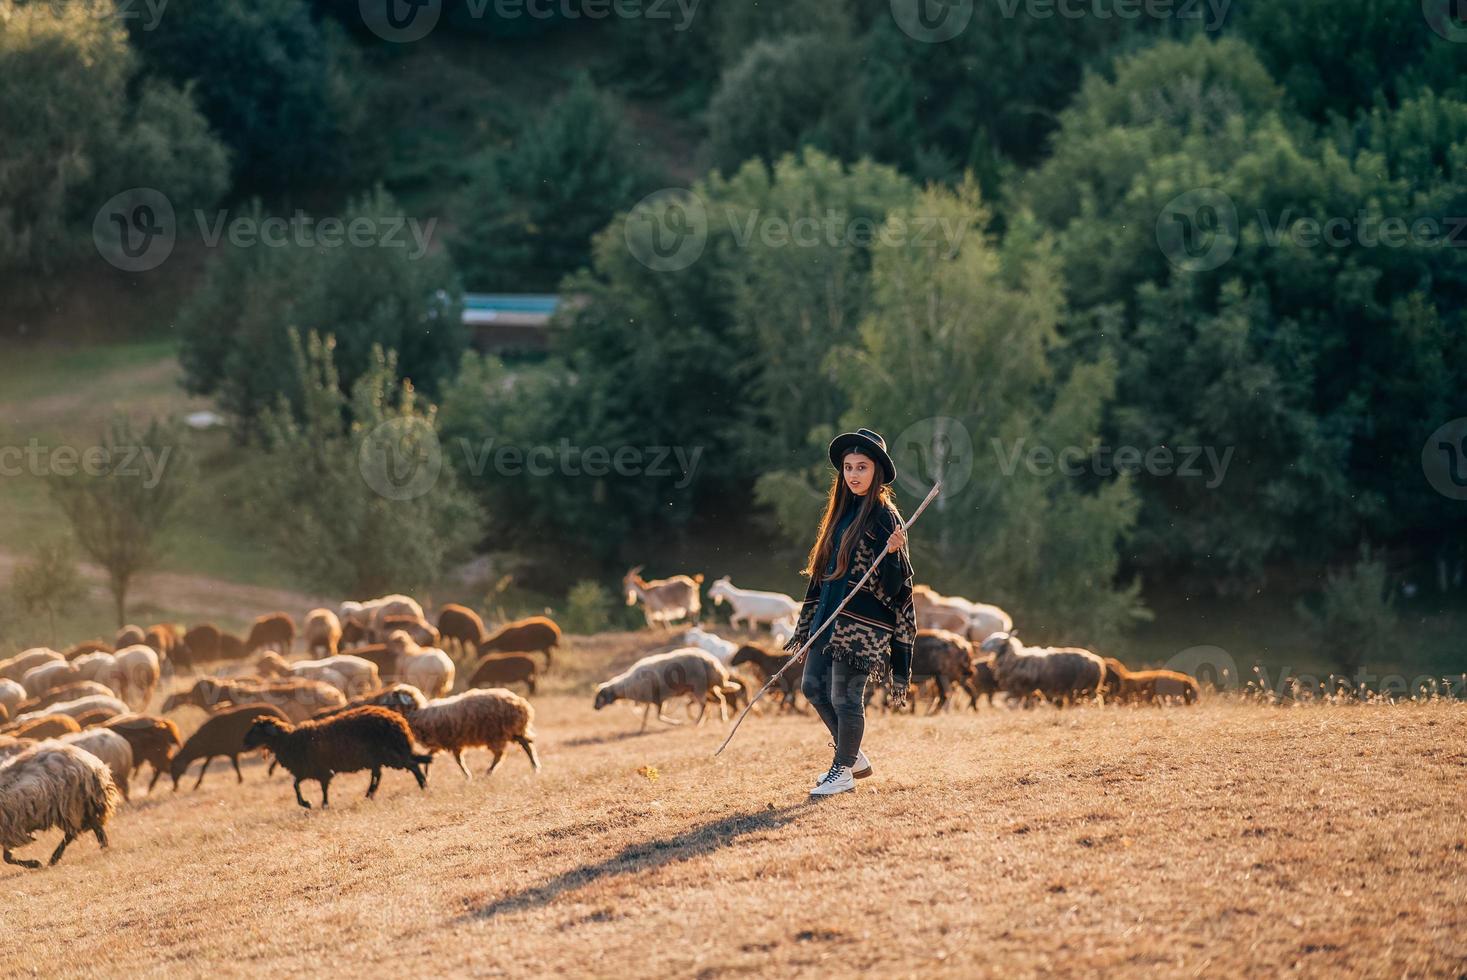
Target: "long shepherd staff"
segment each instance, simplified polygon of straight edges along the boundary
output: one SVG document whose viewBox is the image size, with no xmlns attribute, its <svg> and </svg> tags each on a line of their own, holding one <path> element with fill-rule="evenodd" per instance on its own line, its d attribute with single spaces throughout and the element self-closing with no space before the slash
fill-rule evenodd
<svg viewBox="0 0 1467 980">
<path fill-rule="evenodd" d="M 829 618 L 810 634 L 805 643 L 779 671 L 775 673 L 746 705 L 724 742 L 713 755 L 718 757 L 732 740 L 742 722 L 754 705 L 778 680 L 789 669 L 800 662 L 812 644 L 834 621 L 844 607 L 875 571 L 889 552 L 884 548 L 856 585 L 846 595 Z M 903 530 L 909 529 L 918 519 L 927 506 L 938 494 L 941 488 L 940 479 L 934 485 L 925 498 L 909 519 L 902 523 Z"/>
</svg>

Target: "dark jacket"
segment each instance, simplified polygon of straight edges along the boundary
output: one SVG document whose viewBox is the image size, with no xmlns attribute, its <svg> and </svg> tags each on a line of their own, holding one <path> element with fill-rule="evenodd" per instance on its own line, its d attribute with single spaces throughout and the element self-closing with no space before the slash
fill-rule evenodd
<svg viewBox="0 0 1467 980">
<path fill-rule="evenodd" d="M 889 675 L 894 694 L 910 683 L 912 655 L 916 632 L 912 589 L 913 579 L 908 548 L 904 548 L 885 557 L 867 582 L 851 598 L 827 632 L 826 650 L 835 658 L 871 674 L 874 681 L 881 682 Z M 882 505 L 873 512 L 854 548 L 847 579 L 853 586 L 884 551 L 889 536 L 899 525 L 895 512 Z M 820 597 L 820 584 L 811 577 L 794 634 L 783 649 L 794 652 L 804 645 L 815 625 L 814 620 Z"/>
</svg>

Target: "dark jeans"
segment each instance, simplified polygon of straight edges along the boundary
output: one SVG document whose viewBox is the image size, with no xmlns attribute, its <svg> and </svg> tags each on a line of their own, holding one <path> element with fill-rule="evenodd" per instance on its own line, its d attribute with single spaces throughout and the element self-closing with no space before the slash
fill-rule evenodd
<svg viewBox="0 0 1467 980">
<path fill-rule="evenodd" d="M 869 675 L 831 657 L 825 650 L 827 636 L 822 636 L 807 654 L 801 690 L 832 735 L 836 745 L 835 764 L 853 768 L 860 748 L 864 730 L 865 689 Z"/>
</svg>

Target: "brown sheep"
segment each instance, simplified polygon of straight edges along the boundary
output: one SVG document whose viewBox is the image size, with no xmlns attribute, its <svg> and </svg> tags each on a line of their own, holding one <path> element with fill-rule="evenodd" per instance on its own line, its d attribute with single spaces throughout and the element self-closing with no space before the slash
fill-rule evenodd
<svg viewBox="0 0 1467 980">
<path fill-rule="evenodd" d="M 239 783 L 244 781 L 238 762 L 238 756 L 251 750 L 243 744 L 245 734 L 258 719 L 268 717 L 284 722 L 288 721 L 281 709 L 265 704 L 247 704 L 222 711 L 207 720 L 182 746 L 173 756 L 168 766 L 173 784 L 173 791 L 177 792 L 179 781 L 193 760 L 203 758 L 204 762 L 193 790 L 199 789 L 209 765 L 215 757 L 226 757 L 231 760 Z"/>
<path fill-rule="evenodd" d="M 1144 703 L 1160 703 L 1176 698 L 1189 705 L 1195 703 L 1199 694 L 1197 682 L 1187 674 L 1169 670 L 1130 671 L 1121 679 L 1121 695 L 1128 700 Z"/>
<path fill-rule="evenodd" d="M 191 628 L 184 634 L 183 645 L 189 652 L 190 660 L 195 663 L 217 660 L 221 655 L 220 645 L 222 634 L 218 627 L 211 623 L 202 623 Z"/>
<path fill-rule="evenodd" d="M 102 708 L 88 710 L 76 716 L 77 723 L 83 730 L 93 727 L 102 725 L 111 719 L 119 716 L 115 710 Z"/>
<path fill-rule="evenodd" d="M 244 735 L 245 748 L 267 748 L 294 778 L 294 788 L 298 805 L 311 809 L 301 792 L 301 782 L 315 780 L 321 785 L 323 808 L 329 806 L 329 785 L 335 774 L 369 769 L 372 777 L 365 797 L 372 799 L 379 785 L 383 768 L 403 769 L 412 773 L 421 789 L 426 789 L 426 778 L 420 766 L 432 762 L 431 755 L 414 754 L 412 729 L 400 714 L 382 707 L 370 706 L 354 709 L 326 719 L 302 722 L 298 727 L 274 718 L 259 718 Z"/>
<path fill-rule="evenodd" d="M 765 683 L 787 665 L 792 654 L 774 654 L 756 645 L 746 644 L 739 647 L 730 661 L 730 667 L 749 664 L 762 674 Z M 781 710 L 797 709 L 797 696 L 801 688 L 802 676 L 798 671 L 792 670 L 781 676 L 777 685 L 782 695 L 780 704 Z"/>
<path fill-rule="evenodd" d="M 429 623 L 414 616 L 408 615 L 394 614 L 383 616 L 373 634 L 376 642 L 386 642 L 394 631 L 403 629 L 416 644 L 432 647 L 438 647 L 440 632 Z"/>
<path fill-rule="evenodd" d="M 353 620 L 348 620 L 342 624 L 342 636 L 340 641 L 342 646 L 353 646 L 368 643 L 368 631 L 364 625 Z"/>
<path fill-rule="evenodd" d="M 113 644 L 114 649 L 120 649 L 125 647 L 144 643 L 146 634 L 140 626 L 130 624 L 120 628 L 115 636 Z"/>
<path fill-rule="evenodd" d="M 511 683 L 524 682 L 530 695 L 535 695 L 538 666 L 535 660 L 528 656 L 513 654 L 507 655 L 486 657 L 479 663 L 470 679 L 468 687 L 473 688 L 506 686 Z"/>
<path fill-rule="evenodd" d="M 974 674 L 965 681 L 963 686 L 970 696 L 970 708 L 976 711 L 980 697 L 986 697 L 989 706 L 993 707 L 993 696 L 999 689 L 993 668 L 993 658 L 974 658 Z"/>
<path fill-rule="evenodd" d="M 220 636 L 219 651 L 219 659 L 226 661 L 236 661 L 245 659 L 251 652 L 243 639 L 232 633 L 222 632 Z"/>
<path fill-rule="evenodd" d="M 253 653 L 263 648 L 278 648 L 279 653 L 286 656 L 290 653 L 296 633 L 296 626 L 291 616 L 283 611 L 259 616 L 254 622 L 245 642 L 247 653 Z"/>
<path fill-rule="evenodd" d="M 104 723 L 105 727 L 124 737 L 132 747 L 134 775 L 145 762 L 152 766 L 154 773 L 148 787 L 149 794 L 164 771 L 169 771 L 173 757 L 180 748 L 182 740 L 180 731 L 175 723 L 166 718 L 137 714 L 117 716 Z"/>
<path fill-rule="evenodd" d="M 451 603 L 443 606 L 439 613 L 437 626 L 443 643 L 454 642 L 464 652 L 477 652 L 478 645 L 486 635 L 483 621 L 477 613 L 468 607 Z"/>
<path fill-rule="evenodd" d="M 270 682 L 254 679 L 238 679 L 202 678 L 186 691 L 176 692 L 165 701 L 161 711 L 167 713 L 182 705 L 192 705 L 213 713 L 221 708 L 253 703 L 269 704 L 280 709 L 289 720 L 302 722 L 321 709 L 345 704 L 347 699 L 337 688 L 323 682 L 301 679 L 282 680 Z"/>
<path fill-rule="evenodd" d="M 1107 700 L 1114 699 L 1119 702 L 1124 699 L 1121 692 L 1122 680 L 1130 674 L 1129 669 L 1116 658 L 1107 656 L 1104 660 L 1106 667 L 1106 676 L 1102 684 L 1102 688 Z"/>
<path fill-rule="evenodd" d="M 939 696 L 929 710 L 929 714 L 938 712 L 947 705 L 949 686 L 964 687 L 974 674 L 973 652 L 971 644 L 964 636 L 943 629 L 922 629 L 917 631 L 912 660 L 912 686 L 914 690 L 924 681 L 930 679 L 935 683 Z M 915 713 L 915 697 L 910 706 Z"/>
<path fill-rule="evenodd" d="M 477 646 L 477 652 L 481 655 L 492 653 L 520 653 L 541 652 L 545 655 L 547 672 L 552 666 L 552 649 L 560 643 L 561 630 L 552 620 L 543 616 L 534 616 L 512 622 L 501 627 L 494 635 L 481 639 Z"/>
<path fill-rule="evenodd" d="M 308 655 L 313 655 L 323 650 L 327 656 L 335 656 L 339 652 L 342 636 L 342 626 L 335 612 L 324 608 L 315 608 L 308 613 L 303 628 L 303 635 Z"/>
<path fill-rule="evenodd" d="M 17 738 L 41 740 L 80 731 L 81 727 L 75 719 L 67 715 L 51 714 L 23 724 L 10 726 L 2 732 Z"/>
<path fill-rule="evenodd" d="M 507 744 L 512 741 L 523 747 L 536 772 L 541 768 L 534 744 L 535 734 L 533 727 L 534 709 L 526 699 L 504 688 L 469 690 L 453 696 L 420 703 L 394 705 L 405 712 L 406 719 L 418 741 L 431 752 L 447 751 L 452 753 L 466 779 L 471 777 L 461 755 L 466 749 L 481 746 L 487 748 L 494 757 L 486 773 L 492 774 L 500 762 Z"/>
<path fill-rule="evenodd" d="M 160 659 L 171 657 L 175 649 L 183 644 L 183 635 L 178 626 L 170 623 L 156 623 L 146 628 L 143 644 L 148 646 L 156 652 Z"/>
<path fill-rule="evenodd" d="M 85 654 L 98 652 L 107 653 L 115 653 L 115 648 L 102 639 L 98 638 L 93 640 L 80 642 L 69 648 L 64 654 L 65 660 L 72 661 Z"/>
</svg>

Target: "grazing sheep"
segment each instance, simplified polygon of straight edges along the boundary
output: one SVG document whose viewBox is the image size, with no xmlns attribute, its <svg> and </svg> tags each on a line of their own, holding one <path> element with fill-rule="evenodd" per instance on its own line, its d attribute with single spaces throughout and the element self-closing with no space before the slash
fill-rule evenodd
<svg viewBox="0 0 1467 980">
<path fill-rule="evenodd" d="M 347 623 L 354 623 L 370 633 L 380 628 L 381 617 L 389 615 L 410 615 L 420 620 L 427 621 L 422 608 L 417 601 L 408 596 L 400 594 L 392 594 L 363 602 L 347 601 L 342 603 L 339 610 L 339 617 L 344 629 Z"/>
<path fill-rule="evenodd" d="M 1103 703 L 1102 684 L 1107 670 L 1102 658 L 1089 651 L 1078 648 L 1026 648 L 1010 633 L 999 631 L 982 643 L 983 652 L 993 654 L 993 667 L 998 686 L 1007 694 L 1026 699 L 1038 693 L 1061 707 L 1080 697 L 1094 697 L 1098 703 Z"/>
<path fill-rule="evenodd" d="M 999 607 L 987 603 L 975 602 L 956 596 L 943 596 L 928 586 L 919 584 L 913 587 L 913 602 L 918 628 L 945 629 L 965 636 L 971 643 L 978 644 L 996 632 L 1011 632 L 1013 627 L 1012 617 Z"/>
<path fill-rule="evenodd" d="M 338 655 L 318 660 L 311 660 L 288 663 L 276 653 L 268 652 L 257 661 L 257 671 L 264 677 L 275 676 L 319 681 L 332 685 L 349 698 L 380 688 L 381 681 L 377 666 L 370 661 L 351 655 Z"/>
<path fill-rule="evenodd" d="M 157 623 L 147 627 L 143 643 L 155 652 L 161 662 L 171 659 L 183 647 L 183 632 L 177 624 L 167 623 Z"/>
<path fill-rule="evenodd" d="M 451 753 L 466 779 L 471 775 L 461 756 L 466 749 L 483 746 L 494 755 L 486 774 L 492 774 L 499 764 L 508 743 L 515 742 L 523 748 L 537 772 L 541 767 L 534 745 L 533 706 L 525 699 L 505 688 L 467 690 L 455 696 L 432 700 L 422 705 L 413 704 L 409 708 L 410 696 L 401 692 L 396 696 L 403 706 L 406 719 L 417 741 L 431 752 L 446 751 Z"/>
<path fill-rule="evenodd" d="M 338 707 L 346 703 L 347 698 L 339 689 L 321 682 L 299 679 L 271 682 L 247 679 L 202 678 L 188 690 L 170 695 L 161 709 L 165 714 L 182 705 L 192 705 L 210 712 L 251 703 L 267 704 L 276 707 L 292 722 L 304 721 L 323 708 Z"/>
<path fill-rule="evenodd" d="M 145 762 L 153 767 L 153 776 L 148 786 L 149 795 L 162 774 L 170 769 L 172 760 L 182 744 L 181 734 L 176 724 L 168 719 L 149 715 L 132 714 L 109 719 L 103 726 L 126 739 L 132 748 L 134 772 L 139 771 Z"/>
<path fill-rule="evenodd" d="M 54 688 L 85 679 L 77 667 L 62 660 L 55 660 L 45 662 L 27 672 L 21 679 L 21 683 L 29 697 L 38 697 Z M 97 654 L 87 656 L 107 656 Z"/>
<path fill-rule="evenodd" d="M 727 705 L 723 695 L 734 691 L 726 668 L 713 656 L 700 648 L 682 647 L 672 651 L 642 658 L 621 674 L 598 686 L 593 704 L 596 711 L 620 699 L 645 704 L 641 731 L 645 731 L 651 710 L 655 705 L 658 719 L 668 724 L 681 723 L 665 716 L 661 707 L 666 700 L 682 695 L 690 695 L 701 706 L 697 721 L 700 726 L 705 721 L 709 695 L 718 704 L 722 720 L 727 721 Z"/>
<path fill-rule="evenodd" d="M 386 646 L 396 657 L 395 668 L 391 680 L 395 683 L 404 683 L 417 688 L 430 698 L 442 697 L 452 689 L 455 678 L 455 667 L 451 658 L 442 649 L 421 647 L 405 631 L 395 630 L 389 635 Z"/>
<path fill-rule="evenodd" d="M 29 722 L 19 724 L 13 723 L 0 730 L 0 734 L 6 734 L 19 738 L 42 740 L 82 730 L 77 721 L 69 715 L 57 714 L 48 714 Z"/>
<path fill-rule="evenodd" d="M 933 680 L 938 692 L 938 697 L 929 710 L 929 714 L 937 713 L 947 705 L 949 686 L 963 687 L 972 678 L 974 671 L 972 646 L 964 637 L 951 631 L 931 629 L 917 630 L 911 671 L 913 687 L 928 679 Z M 910 707 L 913 712 L 917 709 L 913 698 Z"/>
<path fill-rule="evenodd" d="M 1121 696 L 1128 700 L 1141 703 L 1160 703 L 1176 698 L 1189 705 L 1197 700 L 1199 691 L 1197 681 L 1185 673 L 1161 669 L 1153 670 L 1131 671 L 1121 678 Z"/>
<path fill-rule="evenodd" d="M 477 665 L 468 683 L 468 688 L 480 688 L 501 686 L 521 682 L 526 683 L 528 695 L 536 694 L 536 682 L 538 674 L 538 664 L 532 657 L 518 654 L 487 656 Z"/>
<path fill-rule="evenodd" d="M 14 718 L 26 713 L 37 712 L 52 705 L 96 695 L 115 697 L 114 691 L 104 685 L 91 681 L 82 681 L 52 689 L 40 697 L 27 700 L 18 705 L 13 713 Z"/>
<path fill-rule="evenodd" d="M 61 654 L 47 648 L 38 647 L 26 650 L 9 659 L 0 661 L 0 678 L 20 682 L 29 671 L 48 663 L 65 662 L 65 658 Z"/>
<path fill-rule="evenodd" d="M 189 651 L 190 659 L 194 662 L 205 662 L 220 659 L 222 633 L 218 627 L 211 623 L 202 623 L 191 628 L 184 634 L 183 644 Z"/>
<path fill-rule="evenodd" d="M 426 789 L 426 778 L 419 766 L 431 762 L 432 756 L 413 753 L 411 728 L 402 716 L 386 708 L 370 706 L 354 709 L 326 719 L 303 722 L 296 727 L 277 719 L 264 718 L 257 720 L 244 735 L 245 748 L 266 747 L 293 777 L 297 802 L 304 808 L 311 808 L 299 789 L 304 780 L 316 780 L 321 786 L 323 808 L 329 805 L 329 785 L 335 774 L 370 769 L 371 777 L 366 797 L 372 799 L 380 782 L 382 768 L 404 769 L 412 773 L 421 789 Z"/>
<path fill-rule="evenodd" d="M 980 697 L 986 697 L 989 706 L 993 707 L 993 696 L 999 689 L 993 667 L 993 657 L 978 658 L 974 657 L 974 674 L 963 685 L 970 696 L 970 708 L 976 711 Z"/>
<path fill-rule="evenodd" d="M 404 715 L 413 708 L 427 703 L 427 698 L 415 687 L 405 684 L 394 684 L 349 701 L 343 706 L 324 709 L 315 713 L 310 720 L 318 720 L 334 716 L 358 707 L 369 706 L 387 707 Z"/>
<path fill-rule="evenodd" d="M 12 716 L 16 713 L 18 707 L 29 698 L 24 688 L 18 681 L 3 678 L 0 682 L 0 705 L 4 705 Z"/>
<path fill-rule="evenodd" d="M 712 654 L 724 664 L 729 665 L 733 657 L 740 648 L 740 644 L 724 639 L 699 627 L 695 626 L 686 631 L 683 638 L 685 644 L 703 649 Z"/>
<path fill-rule="evenodd" d="M 15 721 L 15 725 L 22 725 L 53 715 L 66 715 L 80 722 L 81 716 L 96 709 L 110 711 L 109 718 L 128 713 L 129 709 L 125 703 L 110 694 L 106 695 L 95 694 L 82 697 L 72 701 L 55 703 L 44 708 L 18 716 Z"/>
<path fill-rule="evenodd" d="M 411 616 L 401 615 L 389 615 L 381 618 L 379 626 L 373 633 L 372 638 L 382 643 L 395 631 L 405 631 L 415 643 L 428 647 L 436 647 L 440 641 L 438 630 L 426 621 Z"/>
<path fill-rule="evenodd" d="M 107 653 L 113 653 L 115 648 L 103 640 L 99 638 L 93 640 L 80 642 L 69 648 L 63 655 L 67 661 L 72 661 L 85 654 L 98 652 Z"/>
<path fill-rule="evenodd" d="M 0 841 L 4 862 L 32 869 L 41 867 L 39 861 L 15 859 L 11 850 L 33 843 L 35 834 L 59 826 L 65 835 L 48 862 L 55 866 L 70 843 L 80 834 L 91 830 L 102 848 L 109 846 L 104 826 L 118 807 L 119 793 L 105 763 L 87 751 L 55 742 L 39 744 L 9 758 L 0 768 Z"/>
<path fill-rule="evenodd" d="M 533 616 L 511 622 L 503 626 L 491 636 L 480 639 L 477 648 L 480 655 L 495 653 L 521 653 L 542 652 L 545 657 L 545 667 L 548 672 L 552 665 L 552 649 L 559 645 L 562 630 L 550 619 L 543 616 Z"/>
<path fill-rule="evenodd" d="M 78 657 L 71 665 L 77 672 L 79 680 L 96 682 L 105 685 L 114 693 L 119 693 L 124 686 L 124 680 L 115 655 L 106 653 L 96 652 Z M 122 649 L 134 649 L 130 647 Z"/>
<path fill-rule="evenodd" d="M 34 739 L 24 738 L 18 738 L 6 735 L 0 735 L 0 763 L 12 756 L 24 751 L 38 743 Z"/>
<path fill-rule="evenodd" d="M 245 659 L 251 652 L 246 644 L 245 640 L 230 632 L 221 632 L 219 646 L 219 659 L 227 661 L 237 661 Z"/>
<path fill-rule="evenodd" d="M 282 612 L 277 612 L 257 617 L 253 623 L 245 643 L 247 653 L 253 653 L 263 648 L 278 648 L 279 654 L 289 654 L 296 634 L 295 622 L 289 614 Z"/>
<path fill-rule="evenodd" d="M 119 629 L 115 636 L 113 643 L 113 649 L 119 649 L 128 646 L 143 643 L 146 637 L 146 633 L 140 626 L 129 624 Z"/>
<path fill-rule="evenodd" d="M 107 765 L 115 784 L 118 788 L 124 801 L 130 801 L 129 779 L 133 766 L 133 753 L 129 742 L 120 735 L 105 728 L 98 728 L 60 736 L 56 741 L 89 752 Z"/>
<path fill-rule="evenodd" d="M 729 664 L 733 666 L 749 664 L 762 674 L 764 684 L 787 665 L 793 655 L 772 653 L 756 645 L 747 644 L 739 647 Z M 778 687 L 782 695 L 780 706 L 782 710 L 797 710 L 797 697 L 801 687 L 802 676 L 794 671 L 789 671 L 779 678 Z"/>
<path fill-rule="evenodd" d="M 327 656 L 334 656 L 338 653 L 342 634 L 342 627 L 338 616 L 329 609 L 315 608 L 308 613 L 304 623 L 303 634 L 307 655 L 314 655 L 319 650 L 324 651 Z"/>
<path fill-rule="evenodd" d="M 246 704 L 216 713 L 186 740 L 169 762 L 169 770 L 175 793 L 183 775 L 193 760 L 204 758 L 194 790 L 200 787 L 207 769 L 214 758 L 223 756 L 231 760 L 239 782 L 244 783 L 237 757 L 253 749 L 244 745 L 244 736 L 256 721 L 263 718 L 270 718 L 289 723 L 284 714 L 279 708 L 266 704 Z M 157 780 L 156 775 L 148 790 Z"/>
<path fill-rule="evenodd" d="M 742 619 L 746 628 L 752 630 L 760 623 L 768 624 L 798 616 L 801 604 L 788 595 L 778 592 L 741 589 L 732 585 L 730 576 L 725 575 L 710 585 L 708 595 L 717 606 L 726 601 L 732 606 L 730 625 L 736 627 Z"/>
<path fill-rule="evenodd" d="M 160 655 L 148 645 L 136 645 L 119 650 L 115 655 L 115 665 L 119 683 L 118 694 L 125 702 L 143 708 L 151 700 L 160 678 Z"/>
<path fill-rule="evenodd" d="M 486 634 L 483 622 L 479 615 L 473 610 L 459 604 L 446 604 L 440 609 L 437 625 L 441 640 L 445 644 L 452 642 L 457 644 L 461 651 L 477 653 L 477 646 Z"/>
</svg>

